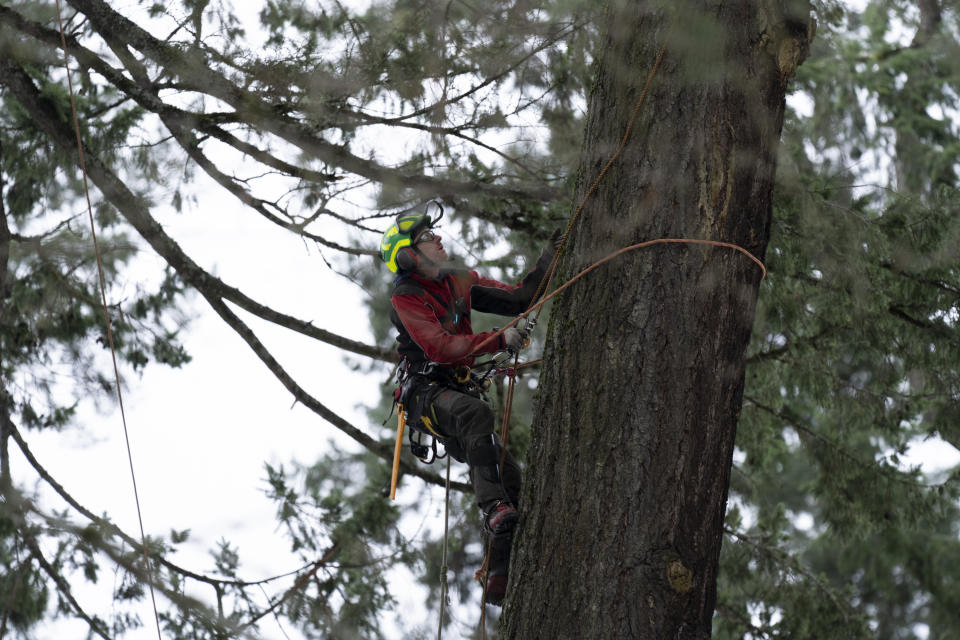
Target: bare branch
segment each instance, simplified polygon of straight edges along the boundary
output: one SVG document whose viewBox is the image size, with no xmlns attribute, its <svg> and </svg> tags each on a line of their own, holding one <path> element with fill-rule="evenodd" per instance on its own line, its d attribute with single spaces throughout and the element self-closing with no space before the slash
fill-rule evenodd
<svg viewBox="0 0 960 640">
<path fill-rule="evenodd" d="M 174 590 L 168 584 L 156 583 L 155 587 L 160 593 L 184 612 L 189 612 L 206 623 L 225 632 L 235 631 L 252 640 L 255 636 L 243 631 L 235 629 L 235 622 L 228 625 L 201 601 Z M 102 541 L 96 548 L 113 562 L 142 582 L 147 581 L 147 576 L 138 562 L 140 556 L 127 553 L 117 546 Z M 40 511 L 32 502 L 29 506 L 29 511 L 42 519 L 52 530 L 67 532 L 79 538 L 84 536 L 85 531 L 65 518 L 52 516 Z M 25 520 L 19 524 L 23 529 L 27 524 Z M 105 640 L 110 639 L 100 634 Z"/>
<path fill-rule="evenodd" d="M 218 298 L 208 298 L 208 301 L 218 313 L 250 347 L 274 375 L 294 397 L 298 401 L 322 417 L 371 452 L 388 462 L 393 461 L 393 446 L 373 439 L 324 405 L 298 385 L 260 341 L 249 327 L 244 323 Z M 445 479 L 436 474 L 426 472 L 419 465 L 401 459 L 401 467 L 405 473 L 416 476 L 426 481 L 439 486 L 445 486 Z M 472 492 L 471 486 L 464 483 L 451 483 L 451 488 L 466 492 Z"/>
<path fill-rule="evenodd" d="M 541 52 L 549 48 L 586 25 L 587 21 L 573 23 L 565 28 L 558 31 L 555 35 L 548 37 L 538 46 L 532 49 L 526 54 L 499 72 L 488 77 L 465 92 L 451 98 L 445 98 L 435 103 L 410 113 L 385 120 L 389 122 L 397 122 L 429 114 L 449 104 L 453 104 L 462 100 L 490 85 L 502 80 L 513 71 Z"/>
<path fill-rule="evenodd" d="M 261 619 L 273 612 L 295 593 L 303 588 L 312 577 L 335 556 L 338 551 L 338 547 L 335 543 L 327 551 L 320 560 L 314 563 L 310 570 L 303 573 L 291 588 L 286 591 L 283 596 L 269 606 L 269 607 L 253 617 L 245 623 L 244 628 L 252 626 Z"/>
<path fill-rule="evenodd" d="M 225 119 L 224 114 L 195 114 L 165 104 L 158 96 L 159 87 L 150 85 L 142 65 L 133 59 L 123 44 L 108 38 L 108 43 L 130 72 L 139 81 L 135 82 L 107 64 L 96 54 L 73 41 L 68 41 L 68 49 L 82 64 L 97 71 L 140 105 L 158 115 L 184 150 L 204 171 L 241 201 L 275 224 L 328 247 L 353 255 L 378 255 L 374 250 L 346 247 L 304 230 L 303 226 L 286 221 L 267 211 L 264 201 L 255 198 L 239 186 L 234 179 L 224 174 L 203 154 L 193 133 L 195 129 L 228 144 L 267 165 L 301 179 L 327 183 L 336 178 L 328 174 L 295 167 L 259 150 L 253 145 L 244 142 L 213 123 Z M 4 7 L 0 7 L 0 22 L 5 22 L 35 37 L 55 46 L 58 39 L 58 33 L 26 20 Z"/>
<path fill-rule="evenodd" d="M 519 160 L 488 144 L 477 138 L 464 134 L 461 129 L 470 128 L 469 125 L 457 127 L 444 127 L 420 123 L 399 121 L 392 119 L 375 116 L 358 111 L 354 112 L 357 118 L 370 124 L 386 124 L 419 130 L 435 134 L 447 135 L 459 138 L 474 145 L 487 150 L 499 156 L 509 163 L 518 167 L 529 175 L 538 179 L 544 179 L 536 171 Z"/>
<path fill-rule="evenodd" d="M 143 547 L 141 541 L 126 533 L 119 527 L 111 522 L 100 517 L 77 501 L 46 469 L 33 454 L 23 437 L 17 429 L 11 425 L 11 436 L 30 465 L 51 489 L 75 510 L 108 535 L 115 535 L 132 548 L 142 553 Z M 154 554 L 153 559 L 168 569 L 190 579 L 214 586 L 229 586 L 244 587 L 262 584 L 284 577 L 290 574 L 284 574 L 263 580 L 249 582 L 236 580 L 223 580 L 196 573 L 167 560 L 162 555 Z"/>
<path fill-rule="evenodd" d="M 103 628 L 103 623 L 90 617 L 83 609 L 73 595 L 68 582 L 46 559 L 36 541 L 29 536 L 24 536 L 24 542 L 46 574 L 53 580 L 62 596 L 68 601 L 77 615 L 87 623 L 91 631 L 105 640 L 112 640 L 107 630 Z"/>
</svg>

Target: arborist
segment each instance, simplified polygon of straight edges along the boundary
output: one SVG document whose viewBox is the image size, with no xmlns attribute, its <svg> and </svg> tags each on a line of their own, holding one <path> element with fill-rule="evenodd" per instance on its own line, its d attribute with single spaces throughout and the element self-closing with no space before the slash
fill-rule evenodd
<svg viewBox="0 0 960 640">
<path fill-rule="evenodd" d="M 452 267 L 441 238 L 434 228 L 443 214 L 442 209 L 435 220 L 425 213 L 401 214 L 383 235 L 380 247 L 383 260 L 396 276 L 391 302 L 391 319 L 397 330 L 401 361 L 395 400 L 405 410 L 407 425 L 414 431 L 432 436 L 444 446 L 446 453 L 461 462 L 466 462 L 483 520 L 484 535 L 493 537 L 488 565 L 486 600 L 492 604 L 501 604 L 506 592 L 509 550 L 518 516 L 521 470 L 511 453 L 502 451 L 501 438 L 494 432 L 495 418 L 471 369 L 477 355 L 519 351 L 527 336 L 522 328 L 509 328 L 479 348 L 495 331 L 473 333 L 470 319 L 471 309 L 507 316 L 517 316 L 528 309 L 552 259 L 558 240 L 557 235 L 539 257 L 535 268 L 517 285 L 510 285 L 481 276 L 476 271 Z"/>
</svg>

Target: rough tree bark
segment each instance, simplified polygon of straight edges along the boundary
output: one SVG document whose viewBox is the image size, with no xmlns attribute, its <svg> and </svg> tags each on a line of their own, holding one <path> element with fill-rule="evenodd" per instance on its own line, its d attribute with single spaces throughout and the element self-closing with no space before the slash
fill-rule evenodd
<svg viewBox="0 0 960 640">
<path fill-rule="evenodd" d="M 708 639 L 716 600 L 716 578 L 736 427 L 742 399 L 746 350 L 762 271 L 744 255 L 731 249 L 661 244 L 618 258 L 570 288 L 554 306 L 522 504 L 523 518 L 515 540 L 510 588 L 501 624 L 503 638 L 567 638 Z M 590 102 L 576 203 L 620 141 L 647 74 L 665 40 L 666 53 L 628 145 L 589 202 L 571 236 L 561 270 L 567 277 L 618 248 L 653 238 L 696 238 L 734 242 L 762 259 L 770 234 L 771 200 L 787 82 L 806 54 L 813 33 L 809 2 L 738 0 L 661 3 L 612 0 L 606 15 L 607 37 Z"/>
</svg>

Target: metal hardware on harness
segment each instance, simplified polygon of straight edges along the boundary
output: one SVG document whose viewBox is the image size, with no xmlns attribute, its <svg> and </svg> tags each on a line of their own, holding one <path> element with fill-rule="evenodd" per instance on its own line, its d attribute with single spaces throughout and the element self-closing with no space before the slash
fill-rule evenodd
<svg viewBox="0 0 960 640">
<path fill-rule="evenodd" d="M 524 338 L 522 348 L 526 348 L 530 344 L 531 336 L 538 320 L 532 315 L 527 318 L 527 322 L 521 332 Z"/>
<path fill-rule="evenodd" d="M 518 351 L 507 349 L 495 355 L 490 361 L 491 367 L 484 375 L 479 378 L 481 388 L 489 388 L 489 378 L 506 373 L 508 371 L 501 368 L 507 361 L 516 356 Z M 526 321 L 523 328 L 519 330 L 523 340 L 521 348 L 526 348 L 530 343 L 530 337 L 536 325 L 537 321 L 535 317 L 529 316 Z M 513 377 L 512 369 L 510 369 L 511 373 L 507 374 Z"/>
<path fill-rule="evenodd" d="M 532 332 L 536 325 L 536 318 L 531 316 L 527 318 L 525 325 L 521 329 L 517 329 L 522 339 L 519 347 L 513 348 L 508 346 L 505 352 L 507 356 L 497 356 L 501 363 L 510 357 L 516 356 L 520 350 L 526 348 L 530 345 Z"/>
<path fill-rule="evenodd" d="M 470 382 L 472 372 L 470 368 L 465 365 L 459 365 L 453 372 L 453 380 L 459 384 L 466 384 Z"/>
<path fill-rule="evenodd" d="M 398 382 L 401 383 L 409 377 L 418 375 L 422 376 L 431 377 L 439 366 L 435 362 L 426 361 L 415 365 L 409 363 L 405 366 L 401 366 L 398 373 Z"/>
<path fill-rule="evenodd" d="M 484 393 L 489 390 L 493 379 L 499 376 L 505 376 L 509 378 L 514 378 L 517 374 L 517 370 L 513 367 L 502 367 L 511 357 L 511 354 L 507 352 L 501 352 L 488 363 L 489 367 L 483 375 L 475 375 L 474 384 Z"/>
<path fill-rule="evenodd" d="M 426 435 L 411 428 L 408 438 L 412 454 L 425 464 L 432 464 L 434 461 L 445 458 L 448 454 L 446 452 L 442 454 L 437 454 L 437 438 L 434 436 Z M 430 438 L 429 445 L 423 443 L 424 437 Z"/>
</svg>

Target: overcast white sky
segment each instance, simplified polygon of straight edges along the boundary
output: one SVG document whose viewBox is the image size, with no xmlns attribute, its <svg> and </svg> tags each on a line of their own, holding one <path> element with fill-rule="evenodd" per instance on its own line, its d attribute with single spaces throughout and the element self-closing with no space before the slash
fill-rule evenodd
<svg viewBox="0 0 960 640">
<path fill-rule="evenodd" d="M 184 342 L 194 361 L 178 370 L 151 365 L 142 378 L 128 375 L 124 400 L 144 524 L 149 535 L 162 535 L 172 529 L 191 529 L 191 541 L 174 560 L 201 573 L 213 568 L 207 553 L 223 535 L 240 547 L 244 577 L 255 580 L 295 569 L 298 563 L 285 554 L 286 542 L 277 532 L 273 508 L 264 495 L 264 460 L 276 465 L 297 461 L 308 465 L 318 459 L 328 439 L 339 433 L 301 405 L 291 406 L 291 397 L 236 335 L 196 296 L 192 297 L 196 317 Z M 354 286 L 332 274 L 319 257 L 300 242 L 247 215 L 238 215 L 241 206 L 218 199 L 187 215 L 166 217 L 165 228 L 197 261 L 260 300 L 337 333 L 369 342 L 366 313 Z M 98 415 L 88 406 L 82 414 L 83 430 L 28 435 L 31 447 L 50 472 L 83 504 L 96 513 L 108 512 L 117 524 L 133 536 L 139 532 L 120 414 Z M 340 351 L 288 332 L 268 329 L 265 323 L 246 318 L 294 377 L 332 409 L 363 429 L 367 427 L 366 415 L 356 405 L 376 402 L 378 378 L 345 372 Z M 335 302 L 343 311 L 332 315 L 328 308 Z"/>
</svg>

